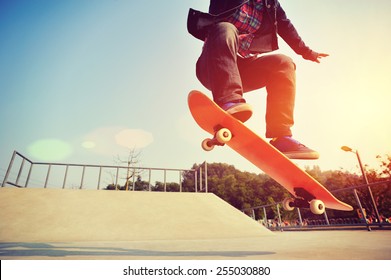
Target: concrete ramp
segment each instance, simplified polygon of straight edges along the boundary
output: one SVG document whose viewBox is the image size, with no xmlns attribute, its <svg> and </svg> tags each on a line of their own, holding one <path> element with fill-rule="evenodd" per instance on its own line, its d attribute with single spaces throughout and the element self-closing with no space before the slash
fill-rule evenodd
<svg viewBox="0 0 391 280">
<path fill-rule="evenodd" d="M 251 238 L 274 234 L 247 216 L 213 194 L 199 193 L 176 193 L 88 190 L 37 189 L 5 187 L 0 189 L 0 242 L 67 242 L 100 241 L 136 241 L 159 240 L 183 240 Z"/>
</svg>

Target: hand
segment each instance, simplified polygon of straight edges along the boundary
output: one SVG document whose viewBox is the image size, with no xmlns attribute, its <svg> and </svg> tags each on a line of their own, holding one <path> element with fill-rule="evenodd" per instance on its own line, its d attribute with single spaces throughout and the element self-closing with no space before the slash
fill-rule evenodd
<svg viewBox="0 0 391 280">
<path fill-rule="evenodd" d="M 302 55 L 304 59 L 319 63 L 320 63 L 320 59 L 323 59 L 321 58 L 326 57 L 330 55 L 323 53 L 319 53 L 310 50 L 310 51 Z"/>
<path fill-rule="evenodd" d="M 325 57 L 329 56 L 328 54 L 320 53 L 318 53 L 318 54 L 313 61 L 319 63 L 320 63 L 320 59 L 324 58 Z"/>
</svg>

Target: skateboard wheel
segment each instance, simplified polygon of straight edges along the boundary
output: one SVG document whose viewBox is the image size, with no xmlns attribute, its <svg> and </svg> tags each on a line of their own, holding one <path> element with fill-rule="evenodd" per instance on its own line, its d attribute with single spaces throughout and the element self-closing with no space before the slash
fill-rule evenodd
<svg viewBox="0 0 391 280">
<path fill-rule="evenodd" d="M 230 130 L 226 128 L 219 129 L 216 133 L 215 137 L 218 142 L 222 144 L 224 144 L 230 141 L 232 137 L 232 134 Z"/>
<path fill-rule="evenodd" d="M 214 146 L 212 143 L 212 139 L 208 138 L 206 139 L 204 139 L 201 144 L 203 150 L 208 151 L 209 151 L 213 150 Z"/>
<path fill-rule="evenodd" d="M 312 213 L 317 214 L 319 215 L 324 213 L 325 209 L 325 205 L 324 204 L 321 200 L 314 199 L 310 201 L 310 209 Z"/>
<path fill-rule="evenodd" d="M 283 209 L 287 211 L 292 211 L 296 208 L 292 206 L 291 207 L 291 203 L 295 202 L 294 201 L 294 199 L 290 198 L 285 198 L 282 203 Z"/>
</svg>

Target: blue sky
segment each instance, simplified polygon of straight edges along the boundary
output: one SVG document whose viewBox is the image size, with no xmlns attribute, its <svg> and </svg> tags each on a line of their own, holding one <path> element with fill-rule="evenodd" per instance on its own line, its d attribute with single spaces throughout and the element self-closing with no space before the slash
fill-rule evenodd
<svg viewBox="0 0 391 280">
<path fill-rule="evenodd" d="M 13 151 L 18 151 L 34 161 L 45 161 L 98 164 L 113 164 L 113 158 L 118 155 L 126 157 L 129 149 L 135 147 L 141 150 L 140 159 L 144 167 L 190 168 L 193 163 L 210 162 L 227 162 L 242 170 L 261 172 L 228 148 L 220 148 L 208 153 L 201 150 L 200 143 L 207 136 L 192 119 L 187 106 L 187 94 L 192 88 L 208 92 L 197 80 L 194 73 L 195 63 L 203 44 L 189 35 L 186 30 L 186 18 L 189 7 L 207 11 L 209 1 L 179 1 L 73 0 L 62 1 L 28 0 L 0 0 L 0 98 L 2 106 L 0 112 L 0 179 L 2 179 Z M 298 163 L 301 165 L 319 165 L 322 170 L 343 168 L 353 172 L 359 172 L 355 155 L 342 152 L 339 146 L 346 145 L 359 150 L 363 161 L 373 167 L 377 167 L 376 155 L 391 154 L 391 81 L 389 77 L 391 29 L 391 2 L 387 0 L 360 1 L 281 0 L 281 4 L 307 44 L 317 51 L 331 54 L 319 64 L 303 60 L 280 40 L 280 52 L 291 56 L 297 64 L 297 94 L 294 133 L 296 138 L 321 153 L 321 160 Z M 247 101 L 251 103 L 256 112 L 247 125 L 264 136 L 265 90 L 258 90 L 246 95 Z"/>
</svg>

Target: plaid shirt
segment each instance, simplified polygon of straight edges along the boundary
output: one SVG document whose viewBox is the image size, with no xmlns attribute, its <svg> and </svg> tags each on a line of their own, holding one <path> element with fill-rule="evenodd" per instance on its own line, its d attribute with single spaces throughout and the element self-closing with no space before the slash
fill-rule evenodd
<svg viewBox="0 0 391 280">
<path fill-rule="evenodd" d="M 262 20 L 263 2 L 262 0 L 251 0 L 245 4 L 232 15 L 227 21 L 235 25 L 235 26 L 239 31 L 239 48 L 238 52 L 241 56 L 246 57 L 252 56 L 249 50 L 251 44 L 255 36 L 254 33 L 260 28 Z"/>
</svg>

